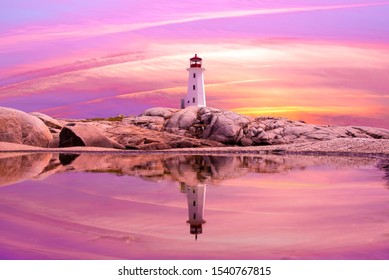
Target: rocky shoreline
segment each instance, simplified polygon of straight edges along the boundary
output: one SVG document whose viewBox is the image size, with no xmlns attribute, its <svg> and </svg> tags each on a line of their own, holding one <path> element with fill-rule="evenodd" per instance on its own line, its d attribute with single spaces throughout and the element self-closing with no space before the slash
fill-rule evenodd
<svg viewBox="0 0 389 280">
<path fill-rule="evenodd" d="M 90 147 L 45 148 L 35 147 L 31 146 L 4 142 L 0 142 L 0 153 L 51 153 L 74 154 L 115 154 L 140 155 L 144 154 L 165 155 L 171 154 L 184 155 L 243 155 L 247 154 L 251 155 L 255 154 L 262 155 L 293 155 L 316 156 L 356 157 L 377 158 L 389 158 L 389 140 L 346 139 L 322 141 L 318 143 L 292 144 L 269 146 L 245 147 L 225 147 L 203 148 L 188 148 L 161 150 L 120 150 L 112 148 Z"/>
<path fill-rule="evenodd" d="M 387 157 L 389 153 L 389 130 L 379 128 L 352 126 L 336 126 L 307 124 L 302 121 L 294 121 L 282 118 L 261 117 L 253 118 L 245 116 L 229 111 L 206 107 L 189 107 L 185 109 L 153 108 L 147 110 L 139 116 L 121 116 L 105 119 L 71 120 L 55 119 L 41 113 L 27 113 L 13 109 L 0 107 L 0 152 L 48 152 L 71 153 L 149 153 L 163 154 L 167 153 L 188 154 L 232 154 L 237 153 L 326 155 L 357 156 L 376 156 Z"/>
</svg>

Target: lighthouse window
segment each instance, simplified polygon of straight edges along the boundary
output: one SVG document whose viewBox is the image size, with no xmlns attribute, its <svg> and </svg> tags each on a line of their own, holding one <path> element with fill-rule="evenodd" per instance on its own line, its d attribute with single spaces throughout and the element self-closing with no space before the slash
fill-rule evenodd
<svg viewBox="0 0 389 280">
<path fill-rule="evenodd" d="M 193 193 L 195 193 L 195 190 L 193 190 Z"/>
<path fill-rule="evenodd" d="M 195 98 L 193 98 L 193 103 L 195 103 Z"/>
<path fill-rule="evenodd" d="M 196 206 L 196 201 L 193 201 L 193 206 Z"/>
<path fill-rule="evenodd" d="M 196 78 L 196 73 L 193 73 L 193 78 Z"/>
<path fill-rule="evenodd" d="M 195 85 L 193 85 L 193 90 L 195 90 Z"/>
<path fill-rule="evenodd" d="M 196 213 L 193 214 L 193 219 L 196 219 Z"/>
</svg>

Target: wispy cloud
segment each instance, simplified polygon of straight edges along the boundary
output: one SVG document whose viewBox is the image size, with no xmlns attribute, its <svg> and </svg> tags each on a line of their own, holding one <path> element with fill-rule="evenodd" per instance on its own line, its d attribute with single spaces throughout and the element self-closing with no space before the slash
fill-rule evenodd
<svg viewBox="0 0 389 280">
<path fill-rule="evenodd" d="M 98 57 L 90 59 L 86 59 L 62 65 L 55 66 L 44 68 L 37 69 L 20 73 L 6 77 L 0 79 L 0 90 L 8 87 L 6 86 L 13 86 L 20 83 L 45 77 L 45 78 L 62 74 L 64 73 L 80 71 L 95 68 L 102 67 L 110 65 L 115 65 L 123 63 L 134 62 L 145 59 L 144 54 L 139 52 L 137 53 L 123 53 L 102 57 Z"/>
<path fill-rule="evenodd" d="M 214 87 L 225 85 L 234 85 L 252 83 L 265 82 L 277 80 L 273 78 L 269 78 L 267 79 L 256 79 L 244 80 L 230 81 L 226 82 L 214 83 L 207 84 L 206 83 L 205 88 Z"/>
<path fill-rule="evenodd" d="M 282 8 L 260 9 L 240 10 L 190 14 L 177 15 L 178 18 L 153 22 L 142 22 L 123 24 L 109 24 L 102 22 L 98 22 L 93 24 L 73 25 L 58 25 L 54 27 L 40 26 L 17 30 L 3 35 L 0 39 L 0 47 L 27 42 L 54 40 L 73 38 L 85 38 L 112 34 L 140 30 L 155 27 L 199 21 L 227 18 L 234 18 L 259 15 L 264 15 L 307 12 L 329 10 L 334 10 L 389 5 L 389 2 L 380 2 L 376 3 L 355 4 L 341 5 L 313 6 Z"/>
</svg>

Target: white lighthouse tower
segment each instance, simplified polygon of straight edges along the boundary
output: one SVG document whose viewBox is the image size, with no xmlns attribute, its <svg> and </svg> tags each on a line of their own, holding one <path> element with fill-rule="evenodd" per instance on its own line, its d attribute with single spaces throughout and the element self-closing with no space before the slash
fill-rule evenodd
<svg viewBox="0 0 389 280">
<path fill-rule="evenodd" d="M 202 59 L 196 55 L 190 59 L 190 66 L 187 70 L 189 73 L 188 83 L 187 94 L 186 98 L 181 99 L 181 108 L 183 109 L 189 106 L 193 106 L 204 107 L 206 106 L 206 102 L 204 85 L 204 81 L 203 72 L 206 70 L 202 66 Z"/>
</svg>

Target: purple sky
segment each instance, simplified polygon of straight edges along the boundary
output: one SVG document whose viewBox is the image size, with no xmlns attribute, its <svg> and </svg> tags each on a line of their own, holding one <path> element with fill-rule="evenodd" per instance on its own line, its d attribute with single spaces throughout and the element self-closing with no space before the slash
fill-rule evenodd
<svg viewBox="0 0 389 280">
<path fill-rule="evenodd" d="M 274 115 L 306 120 L 310 122 L 352 125 L 356 124 L 389 127 L 387 107 L 389 102 L 389 1 L 355 1 L 351 0 L 287 1 L 119 1 L 83 1 L 3 0 L 0 15 L 0 106 L 14 107 L 26 111 L 40 111 L 56 117 L 86 117 L 113 116 L 119 114 L 138 114 L 147 108 L 155 106 L 179 107 L 181 97 L 185 96 L 188 59 L 196 52 L 204 59 L 206 90 L 208 105 L 251 115 Z"/>
</svg>

